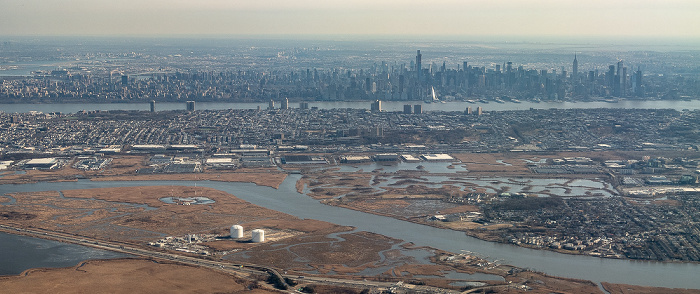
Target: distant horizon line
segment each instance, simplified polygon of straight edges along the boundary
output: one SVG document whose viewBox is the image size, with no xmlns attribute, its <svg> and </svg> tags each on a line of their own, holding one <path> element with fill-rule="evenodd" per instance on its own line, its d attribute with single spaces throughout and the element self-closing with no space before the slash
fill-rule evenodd
<svg viewBox="0 0 700 294">
<path fill-rule="evenodd" d="M 107 34 L 101 35 L 87 34 L 0 34 L 0 38 L 136 38 L 154 38 L 173 39 L 184 38 L 191 39 L 195 38 L 206 39 L 224 39 L 228 38 L 235 39 L 295 39 L 302 38 L 306 40 L 311 39 L 320 39 L 324 40 L 333 39 L 360 39 L 375 40 L 386 38 L 393 40 L 406 40 L 418 38 L 424 40 L 449 40 L 470 41 L 473 39 L 487 39 L 491 40 L 500 39 L 525 39 L 519 42 L 531 42 L 538 39 L 547 40 L 557 39 L 582 40 L 675 40 L 693 42 L 700 41 L 700 36 L 649 35 L 420 35 L 400 34 L 402 35 L 388 34 Z M 516 42 L 519 40 L 507 40 Z"/>
</svg>

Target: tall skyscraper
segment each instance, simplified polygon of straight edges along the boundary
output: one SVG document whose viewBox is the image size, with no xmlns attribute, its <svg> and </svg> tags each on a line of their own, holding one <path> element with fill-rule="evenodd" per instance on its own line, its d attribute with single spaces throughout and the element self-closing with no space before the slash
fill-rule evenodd
<svg viewBox="0 0 700 294">
<path fill-rule="evenodd" d="M 627 79 L 627 67 L 623 67 L 621 78 L 621 97 L 626 97 L 627 95 L 627 86 L 628 88 Z"/>
<path fill-rule="evenodd" d="M 644 95 L 644 90 L 642 86 L 642 72 L 640 68 L 638 66 L 638 70 L 636 71 L 635 78 L 635 83 L 636 85 L 634 90 L 637 97 L 643 97 Z"/>
<path fill-rule="evenodd" d="M 284 98 L 284 100 L 282 100 L 281 104 L 281 108 L 279 109 L 288 109 L 289 107 L 289 103 L 288 98 Z"/>
<path fill-rule="evenodd" d="M 410 104 L 406 104 L 405 106 L 404 104 L 404 108 L 403 113 L 406 114 L 411 114 L 412 112 L 412 106 Z"/>
<path fill-rule="evenodd" d="M 417 49 L 416 62 L 416 75 L 418 82 L 419 83 L 420 83 L 422 71 L 422 56 L 419 49 L 418 51 Z"/>
<path fill-rule="evenodd" d="M 578 78 L 578 63 L 576 54 L 575 53 L 575 57 L 573 61 L 572 74 L 572 80 L 577 80 Z"/>
<path fill-rule="evenodd" d="M 268 104 L 268 109 L 270 110 L 274 109 L 275 105 L 274 101 L 272 100 L 270 100 Z"/>
<path fill-rule="evenodd" d="M 187 101 L 186 104 L 186 110 L 189 111 L 195 111 L 195 101 Z"/>
<path fill-rule="evenodd" d="M 515 74 L 512 69 L 512 62 L 510 61 L 508 61 L 505 67 L 507 76 L 506 77 L 506 86 L 510 88 L 514 83 Z"/>
<path fill-rule="evenodd" d="M 422 99 L 423 95 L 422 74 L 422 56 L 419 49 L 418 51 L 417 49 L 416 62 L 416 81 L 415 86 L 416 84 L 414 95 L 415 95 L 421 99 Z"/>
<path fill-rule="evenodd" d="M 150 112 L 155 112 L 155 109 L 156 103 L 153 99 L 150 103 Z"/>
<path fill-rule="evenodd" d="M 622 95 L 623 75 L 623 69 L 624 65 L 622 60 L 620 60 L 617 64 L 617 70 L 615 80 L 614 90 L 616 98 L 617 97 L 621 97 Z"/>
<path fill-rule="evenodd" d="M 615 75 L 615 65 L 609 65 L 609 67 L 608 71 L 606 75 L 606 79 L 608 84 L 608 88 L 612 89 L 614 87 Z"/>
<path fill-rule="evenodd" d="M 622 74 L 623 62 L 621 59 L 617 64 L 617 75 L 621 75 Z"/>
</svg>

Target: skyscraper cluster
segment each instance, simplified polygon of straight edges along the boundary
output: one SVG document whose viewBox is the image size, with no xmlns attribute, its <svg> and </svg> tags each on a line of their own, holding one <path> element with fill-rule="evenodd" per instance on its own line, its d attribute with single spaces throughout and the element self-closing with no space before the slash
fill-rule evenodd
<svg viewBox="0 0 700 294">
<path fill-rule="evenodd" d="M 443 61 L 440 66 L 434 62 L 427 63 L 425 53 L 417 49 L 415 58 L 404 64 L 400 62 L 375 64 L 369 68 L 336 67 L 295 69 L 290 71 L 249 69 L 244 71 L 206 72 L 194 70 L 152 74 L 147 77 L 134 78 L 124 75 L 112 78 L 72 73 L 66 70 L 25 79 L 5 80 L 0 91 L 0 101 L 25 102 L 36 100 L 47 102 L 86 101 L 108 102 L 113 101 L 217 101 L 244 102 L 281 101 L 280 96 L 293 100 L 352 101 L 356 100 L 369 101 L 379 100 L 388 101 L 427 101 L 462 99 L 482 99 L 500 101 L 532 100 L 538 101 L 575 100 L 619 98 L 654 98 L 677 99 L 684 96 L 691 97 L 700 95 L 696 76 L 676 76 L 672 79 L 661 75 L 644 76 L 638 64 L 635 71 L 630 70 L 623 60 L 611 65 L 606 69 L 586 68 L 586 57 L 574 54 L 570 67 L 562 66 L 560 70 L 527 68 L 512 61 L 494 62 L 487 66 L 471 64 L 463 60 L 453 68 Z"/>
</svg>

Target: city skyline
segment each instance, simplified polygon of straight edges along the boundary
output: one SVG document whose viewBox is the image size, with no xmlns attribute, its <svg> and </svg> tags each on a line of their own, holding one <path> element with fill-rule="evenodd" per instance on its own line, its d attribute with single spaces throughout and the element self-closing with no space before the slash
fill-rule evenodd
<svg viewBox="0 0 700 294">
<path fill-rule="evenodd" d="M 372 2 L 364 0 L 354 1 L 296 1 L 292 3 L 278 0 L 268 1 L 232 1 L 210 0 L 193 2 L 187 1 L 156 1 L 139 2 L 131 0 L 116 2 L 75 0 L 37 1 L 0 0 L 0 4 L 5 8 L 0 13 L 0 35 L 73 36 L 122 36 L 241 35 L 245 36 L 302 35 L 318 36 L 331 35 L 366 36 L 456 36 L 507 36 L 540 37 L 592 36 L 665 37 L 696 39 L 700 37 L 700 20 L 696 17 L 700 9 L 700 2 L 688 0 L 656 1 L 608 1 L 596 0 L 587 2 L 540 0 L 514 1 L 465 1 L 445 0 L 437 2 L 419 1 L 390 1 Z"/>
</svg>

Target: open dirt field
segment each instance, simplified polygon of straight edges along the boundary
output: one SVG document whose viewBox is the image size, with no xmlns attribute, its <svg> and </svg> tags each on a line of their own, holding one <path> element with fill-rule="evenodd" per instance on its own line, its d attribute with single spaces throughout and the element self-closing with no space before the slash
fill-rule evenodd
<svg viewBox="0 0 700 294">
<path fill-rule="evenodd" d="M 526 166 L 527 162 L 518 157 L 504 157 L 500 154 L 480 153 L 466 153 L 464 154 L 454 154 L 453 156 L 462 162 L 470 172 L 496 172 L 512 174 L 529 174 L 530 172 Z M 526 159 L 532 160 L 534 156 L 526 156 Z"/>
<path fill-rule="evenodd" d="M 28 270 L 18 276 L 10 276 L 0 277 L 0 287 L 4 293 L 141 293 L 249 293 L 253 294 L 274 293 L 281 293 L 277 291 L 257 288 L 254 281 L 246 281 L 224 273 L 203 268 L 143 259 L 119 259 L 115 260 L 93 260 L 84 262 L 74 267 L 57 269 L 34 269 Z"/>
<path fill-rule="evenodd" d="M 297 191 L 303 192 L 305 188 L 308 189 L 308 195 L 315 199 L 328 199 L 352 193 L 354 194 L 371 192 L 370 185 L 370 181 L 373 175 L 369 173 L 349 173 L 333 172 L 331 173 L 325 172 L 323 173 L 314 173 L 305 175 L 297 184 Z"/>
<path fill-rule="evenodd" d="M 0 276 L 0 287 L 7 293 L 43 293 L 49 289 L 55 293 L 244 293 L 257 294 L 281 292 L 270 289 L 262 282 L 244 280 L 225 273 L 203 268 L 143 259 L 118 259 L 114 260 L 94 260 L 83 262 L 73 267 L 54 269 L 31 269 L 17 276 Z M 602 293 L 595 284 L 585 281 L 556 278 L 530 272 L 523 272 L 507 277 L 514 283 L 523 283 L 533 288 L 526 293 Z M 613 294 L 640 293 L 646 294 L 677 293 L 683 294 L 700 293 L 696 290 L 659 288 L 603 283 L 606 290 Z M 444 271 L 450 271 L 455 269 L 442 265 L 418 265 L 416 266 L 398 266 L 392 270 L 404 279 L 409 279 L 413 275 L 430 275 Z M 495 287 L 490 289 L 488 293 L 523 293 L 522 290 Z M 319 285 L 315 287 L 318 293 L 338 293 L 338 288 Z M 430 279 L 429 285 L 447 287 L 448 280 Z M 353 293 L 360 293 L 355 289 Z"/>
<path fill-rule="evenodd" d="M 425 218 L 429 216 L 442 213 L 444 211 L 452 211 L 471 210 L 471 206 L 453 204 L 431 199 L 427 200 L 417 199 L 370 199 L 351 201 L 353 202 L 337 201 L 329 204 L 351 209 L 382 215 L 388 216 L 400 219 Z"/>
<path fill-rule="evenodd" d="M 225 259 L 233 261 L 253 262 L 271 265 L 285 269 L 303 272 L 311 272 L 315 271 L 321 274 L 328 274 L 332 271 L 337 275 L 356 273 L 368 267 L 373 268 L 406 262 L 400 258 L 382 261 L 381 252 L 390 249 L 402 241 L 371 233 L 365 232 L 354 232 L 335 234 L 327 234 L 331 232 L 318 232 L 313 234 L 292 237 L 276 243 L 267 243 L 257 247 L 253 250 L 242 251 L 228 255 Z"/>
<path fill-rule="evenodd" d="M 292 216 L 251 204 L 224 192 L 208 188 L 175 186 L 148 186 L 146 187 L 104 188 L 95 189 L 40 192 L 11 194 L 6 196 L 16 199 L 14 204 L 0 206 L 0 212 L 10 216 L 0 220 L 23 227 L 30 226 L 52 230 L 56 230 L 103 239 L 137 243 L 157 239 L 168 236 L 209 233 L 226 235 L 230 226 L 237 223 L 248 228 L 269 228 L 271 233 L 275 231 L 287 232 L 291 235 L 300 232 L 313 232 L 319 230 L 342 230 L 342 227 L 320 221 L 302 220 Z M 158 199 L 171 196 L 178 197 L 207 197 L 216 203 L 196 205 L 181 205 L 164 203 Z M 247 243 L 249 247 L 255 244 Z"/>
<path fill-rule="evenodd" d="M 533 289 L 524 293 L 548 294 L 551 293 L 569 293 L 584 294 L 588 293 L 592 294 L 603 293 L 598 287 L 597 285 L 589 281 L 554 277 L 538 273 L 525 271 L 508 278 L 509 282 L 510 281 L 523 283 Z M 521 290 L 510 289 L 508 290 L 504 289 L 496 293 L 523 293 Z"/>
<path fill-rule="evenodd" d="M 611 294 L 665 294 L 669 293 L 680 294 L 696 294 L 700 293 L 700 290 L 682 289 L 676 288 L 670 289 L 668 288 L 650 287 L 637 286 L 624 284 L 615 284 L 604 282 L 600 284 Z"/>
</svg>

